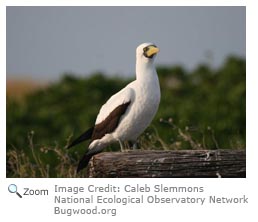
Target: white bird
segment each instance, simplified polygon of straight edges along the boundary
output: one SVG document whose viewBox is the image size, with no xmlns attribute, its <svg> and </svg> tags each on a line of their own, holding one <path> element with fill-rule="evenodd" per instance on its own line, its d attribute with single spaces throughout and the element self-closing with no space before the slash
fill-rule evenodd
<svg viewBox="0 0 258 222">
<path fill-rule="evenodd" d="M 90 139 L 90 143 L 87 152 L 85 153 L 78 166 L 77 171 L 78 172 L 82 169 L 87 166 L 92 156 L 102 151 L 108 145 L 115 142 L 119 142 L 122 152 L 123 150 L 123 142 L 131 142 L 135 144 L 138 137 L 149 125 L 157 112 L 160 101 L 160 88 L 159 81 L 156 70 L 154 66 L 154 59 L 159 50 L 157 46 L 151 43 L 143 43 L 136 48 L 136 79 L 114 95 L 102 106 L 96 119 L 95 126 L 89 129 L 71 143 L 68 147 L 69 148 L 85 140 Z"/>
</svg>

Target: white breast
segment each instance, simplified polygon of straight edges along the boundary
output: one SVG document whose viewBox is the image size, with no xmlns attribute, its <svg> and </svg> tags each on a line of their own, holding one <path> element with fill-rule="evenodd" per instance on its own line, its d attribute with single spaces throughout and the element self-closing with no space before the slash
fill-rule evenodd
<svg viewBox="0 0 258 222">
<path fill-rule="evenodd" d="M 160 100 L 160 91 L 159 82 L 156 73 L 151 78 L 149 77 L 145 82 L 135 81 L 131 86 L 135 93 L 135 97 L 130 107 L 122 118 L 118 127 L 115 131 L 113 135 L 116 138 L 122 140 L 130 140 L 135 141 L 140 134 L 147 128 L 153 119 L 158 109 L 159 104 Z"/>
</svg>

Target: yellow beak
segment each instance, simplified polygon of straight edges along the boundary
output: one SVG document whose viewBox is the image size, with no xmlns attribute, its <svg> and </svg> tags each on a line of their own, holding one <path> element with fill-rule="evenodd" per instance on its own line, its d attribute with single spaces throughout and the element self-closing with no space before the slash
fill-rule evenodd
<svg viewBox="0 0 258 222">
<path fill-rule="evenodd" d="M 148 48 L 148 52 L 147 50 L 146 54 L 148 57 L 152 57 L 153 55 L 158 53 L 160 51 L 159 48 L 158 48 L 154 46 L 149 46 Z"/>
</svg>

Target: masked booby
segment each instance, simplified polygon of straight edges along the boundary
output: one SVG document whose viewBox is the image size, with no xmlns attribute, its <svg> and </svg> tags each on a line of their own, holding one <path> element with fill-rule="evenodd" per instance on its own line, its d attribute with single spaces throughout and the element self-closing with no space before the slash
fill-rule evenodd
<svg viewBox="0 0 258 222">
<path fill-rule="evenodd" d="M 156 55 L 159 51 L 158 47 L 152 43 L 143 43 L 136 48 L 136 80 L 130 83 L 124 88 L 111 97 L 101 108 L 95 122 L 95 126 L 93 126 L 72 142 L 68 147 L 69 148 L 82 142 L 89 139 L 90 143 L 88 149 L 80 161 L 76 172 L 78 172 L 87 166 L 91 158 L 96 154 L 101 152 L 108 145 L 115 142 L 119 142 L 122 152 L 124 142 L 131 142 L 135 144 L 138 137 L 149 125 L 157 112 L 160 101 L 160 88 L 158 76 L 153 62 Z"/>
</svg>

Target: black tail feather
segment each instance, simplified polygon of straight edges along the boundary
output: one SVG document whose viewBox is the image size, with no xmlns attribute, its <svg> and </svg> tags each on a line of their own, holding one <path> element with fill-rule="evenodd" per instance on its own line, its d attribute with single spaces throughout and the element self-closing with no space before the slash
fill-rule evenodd
<svg viewBox="0 0 258 222">
<path fill-rule="evenodd" d="M 83 169 L 87 167 L 90 160 L 93 156 L 103 151 L 101 150 L 103 149 L 98 149 L 94 148 L 96 149 L 92 148 L 94 149 L 89 149 L 88 152 L 86 152 L 80 161 L 77 168 L 77 173 Z"/>
<path fill-rule="evenodd" d="M 87 130 L 87 131 L 82 134 L 70 144 L 67 148 L 68 149 L 86 140 L 91 139 L 94 128 L 94 127 L 91 128 Z"/>
<path fill-rule="evenodd" d="M 86 168 L 89 162 L 93 155 L 91 153 L 90 155 L 86 153 L 80 161 L 77 168 L 77 173 L 83 169 Z"/>
</svg>

